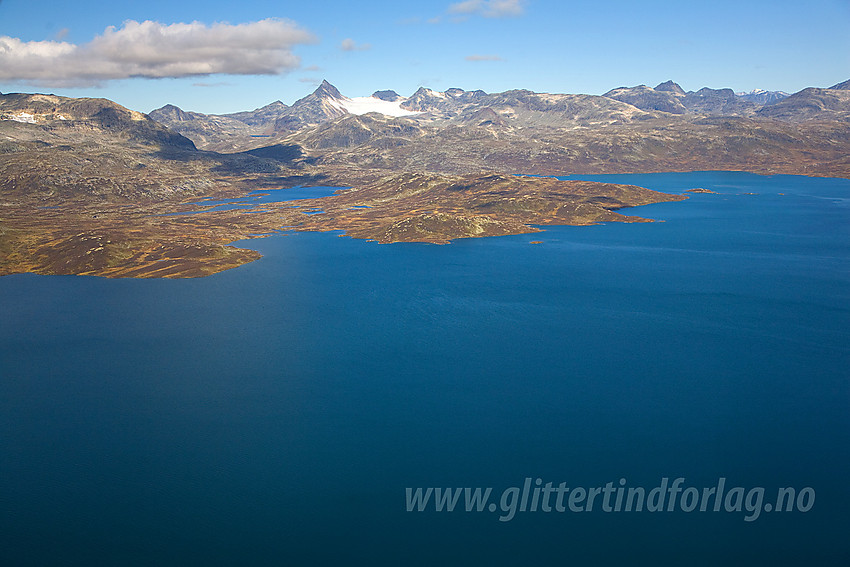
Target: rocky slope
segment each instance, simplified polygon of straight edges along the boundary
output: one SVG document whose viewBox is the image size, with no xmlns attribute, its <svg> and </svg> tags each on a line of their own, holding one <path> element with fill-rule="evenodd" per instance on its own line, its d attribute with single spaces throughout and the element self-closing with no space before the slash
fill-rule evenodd
<svg viewBox="0 0 850 567">
<path fill-rule="evenodd" d="M 81 98 L 77 99 L 52 95 L 15 93 L 0 95 L 0 123 L 12 123 L 33 125 L 32 130 L 39 130 L 55 134 L 60 137 L 74 132 L 88 132 L 121 139 L 134 143 L 167 145 L 177 147 L 195 149 L 192 141 L 160 124 L 144 114 L 130 110 L 106 99 Z"/>
<path fill-rule="evenodd" d="M 621 87 L 607 92 L 603 96 L 624 102 L 643 110 L 651 111 L 655 110 L 673 114 L 685 114 L 688 110 L 683 103 L 684 93 L 680 94 L 681 88 L 677 90 L 658 90 L 642 85 L 635 87 Z"/>
</svg>

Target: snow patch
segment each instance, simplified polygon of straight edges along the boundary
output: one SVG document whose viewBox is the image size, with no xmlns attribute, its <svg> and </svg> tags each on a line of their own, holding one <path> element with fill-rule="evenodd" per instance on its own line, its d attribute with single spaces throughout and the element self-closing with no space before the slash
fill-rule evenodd
<svg viewBox="0 0 850 567">
<path fill-rule="evenodd" d="M 8 115 L 3 119 L 15 121 L 23 123 L 36 124 L 35 116 L 32 114 L 24 112 L 20 112 L 17 114 Z"/>
<path fill-rule="evenodd" d="M 396 101 L 387 101 L 371 97 L 360 97 L 348 98 L 340 101 L 340 105 L 351 114 L 360 115 L 372 112 L 376 112 L 387 116 L 396 117 L 417 114 L 420 112 L 411 111 L 399 107 L 406 99 L 400 99 Z"/>
<path fill-rule="evenodd" d="M 789 93 L 782 91 L 770 91 L 763 89 L 755 89 L 748 92 L 738 92 L 734 93 L 738 96 L 758 95 L 775 93 L 782 96 L 790 96 Z"/>
<path fill-rule="evenodd" d="M 342 100 L 328 97 L 323 100 L 330 106 L 339 110 L 346 110 L 345 106 Z"/>
<path fill-rule="evenodd" d="M 398 117 L 410 115 L 419 114 L 419 112 L 403 109 L 400 105 L 408 99 L 402 98 L 396 101 L 387 101 L 371 96 L 369 97 L 353 97 L 355 98 L 344 97 L 340 99 L 328 97 L 324 99 L 326 103 L 332 107 L 354 115 L 360 115 L 372 112 L 376 112 L 391 117 Z"/>
<path fill-rule="evenodd" d="M 401 105 L 409 99 L 400 97 L 395 101 L 389 101 L 383 100 L 374 96 L 363 97 L 331 96 L 325 92 L 321 98 L 322 103 L 337 110 L 356 115 L 361 115 L 373 112 L 379 113 L 391 117 L 398 117 L 419 114 L 421 112 L 408 110 L 401 108 Z M 439 96 L 446 97 L 441 92 Z"/>
</svg>

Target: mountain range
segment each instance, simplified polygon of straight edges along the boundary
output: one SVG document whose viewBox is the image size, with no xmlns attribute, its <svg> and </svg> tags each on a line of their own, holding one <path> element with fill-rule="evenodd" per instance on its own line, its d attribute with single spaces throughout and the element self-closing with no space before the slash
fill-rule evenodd
<svg viewBox="0 0 850 567">
<path fill-rule="evenodd" d="M 624 123 L 669 115 L 701 115 L 751 117 L 788 97 L 787 92 L 756 90 L 746 93 L 735 93 L 730 89 L 703 88 L 698 91 L 685 92 L 676 82 L 668 81 L 653 88 L 643 85 L 615 88 L 600 96 L 536 93 L 526 90 L 515 90 L 492 94 L 479 90 L 470 91 L 454 88 L 441 92 L 422 87 L 409 97 L 403 97 L 391 90 L 377 91 L 370 97 L 348 98 L 325 79 L 314 92 L 288 106 L 278 100 L 257 110 L 219 115 L 208 115 L 184 111 L 170 104 L 149 113 L 152 118 L 196 140 L 203 147 L 213 147 L 239 136 L 280 136 L 337 119 L 349 114 L 360 115 L 372 112 L 392 117 L 407 117 L 421 124 L 431 124 L 449 121 L 467 123 L 483 112 L 501 125 L 566 127 Z M 842 83 L 826 90 L 846 90 L 846 84 Z"/>
<path fill-rule="evenodd" d="M 761 89 L 756 89 L 749 92 L 738 92 L 734 94 L 739 97 L 751 102 L 761 105 L 764 105 L 776 102 L 790 95 L 783 91 L 769 91 Z"/>
<path fill-rule="evenodd" d="M 402 171 L 464 175 L 484 172 L 545 174 L 634 172 L 729 169 L 768 173 L 850 176 L 850 80 L 825 88 L 811 87 L 760 105 L 752 98 L 765 92 L 737 95 L 730 89 L 704 88 L 686 93 L 676 82 L 615 88 L 602 95 L 536 93 L 525 89 L 496 93 L 455 88 L 441 92 L 422 87 L 407 98 L 391 90 L 376 91 L 371 97 L 349 98 L 325 80 L 315 91 L 289 105 L 277 100 L 257 110 L 219 115 L 202 114 L 167 105 L 146 115 L 104 99 L 76 99 L 44 94 L 0 94 L 0 189 L 69 195 L 85 187 L 92 194 L 118 194 L 140 197 L 168 194 L 211 185 L 223 175 L 234 177 L 225 182 L 237 183 L 247 175 L 327 175 L 348 184 Z"/>
<path fill-rule="evenodd" d="M 825 88 L 811 87 L 789 95 L 705 88 L 687 93 L 675 82 L 616 88 L 602 95 L 539 93 L 521 89 L 497 93 L 453 88 L 442 92 L 422 87 L 408 97 L 383 89 L 368 97 L 347 97 L 326 80 L 313 92 L 289 105 L 277 100 L 257 110 L 218 115 L 202 114 L 167 105 L 146 115 L 105 99 L 73 98 L 42 94 L 0 94 L 0 274 L 19 272 L 93 274 L 115 277 L 196 277 L 238 266 L 260 257 L 253 251 L 227 245 L 288 226 L 300 230 L 344 230 L 349 235 L 381 241 L 447 242 L 453 238 L 534 232 L 537 225 L 643 220 L 614 212 L 624 207 L 685 198 L 630 186 L 553 180 L 546 175 L 721 170 L 850 177 L 850 80 Z M 228 200 L 258 190 L 298 185 L 350 187 L 347 191 L 324 199 L 265 205 L 251 210 L 212 211 L 205 199 Z"/>
<path fill-rule="evenodd" d="M 203 115 L 168 106 L 152 111 L 149 117 L 193 140 L 198 148 L 221 152 L 239 152 L 274 144 L 298 146 L 315 164 L 458 173 L 489 171 L 543 173 L 597 173 L 719 168 L 771 172 L 842 175 L 847 172 L 846 154 L 834 150 L 847 144 L 842 134 L 850 127 L 850 92 L 845 81 L 827 89 L 811 88 L 792 94 L 765 91 L 737 94 L 730 89 L 705 88 L 687 92 L 671 80 L 655 86 L 618 87 L 602 95 L 536 93 L 525 89 L 497 93 L 453 88 L 442 92 L 422 87 L 406 98 L 391 90 L 376 91 L 371 97 L 348 98 L 326 80 L 313 92 L 289 106 L 278 101 L 257 110 L 223 115 Z"/>
</svg>

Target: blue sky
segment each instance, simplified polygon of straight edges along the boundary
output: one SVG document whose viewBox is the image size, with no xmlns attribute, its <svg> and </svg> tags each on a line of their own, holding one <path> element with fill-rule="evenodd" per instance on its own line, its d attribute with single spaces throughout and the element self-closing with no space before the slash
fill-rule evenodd
<svg viewBox="0 0 850 567">
<path fill-rule="evenodd" d="M 349 96 L 366 96 L 379 89 L 393 89 L 406 97 L 422 85 L 439 90 L 456 87 L 497 92 L 519 87 L 544 92 L 601 94 L 615 87 L 675 80 L 687 90 L 728 87 L 740 92 L 760 88 L 793 92 L 810 85 L 826 87 L 850 78 L 850 0 L 676 2 L 655 0 L 633 1 L 460 0 L 403 2 L 341 1 L 288 2 L 284 1 L 154 0 L 124 2 L 95 0 L 58 3 L 53 0 L 0 0 L 0 92 L 52 92 L 60 95 L 105 97 L 144 113 L 170 102 L 188 110 L 221 113 L 257 108 L 277 99 L 289 104 L 312 91 L 323 77 Z"/>
</svg>

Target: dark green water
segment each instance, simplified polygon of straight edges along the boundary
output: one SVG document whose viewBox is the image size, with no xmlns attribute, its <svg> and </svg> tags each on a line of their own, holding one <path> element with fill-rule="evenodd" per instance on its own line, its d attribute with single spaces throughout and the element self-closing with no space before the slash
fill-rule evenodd
<svg viewBox="0 0 850 567">
<path fill-rule="evenodd" d="M 449 246 L 371 243 L 318 233 L 286 234 L 247 243 L 266 257 L 242 268 L 199 280 L 121 280 L 23 275 L 0 278 L 0 565 L 657 565 L 848 565 L 847 518 L 850 502 L 850 181 L 721 172 L 594 177 L 678 193 L 701 186 L 719 194 L 692 194 L 686 202 L 653 205 L 628 211 L 666 222 L 553 228 L 534 235 L 457 241 Z M 528 478 L 576 487 L 657 487 L 665 477 L 702 490 L 725 478 L 727 487 L 764 488 L 764 503 L 774 502 L 779 487 L 810 488 L 816 497 L 808 511 L 759 512 L 733 511 L 605 512 L 599 499 L 591 512 L 517 511 L 510 521 L 498 521 L 504 511 L 463 512 L 406 511 L 406 487 L 493 487 L 492 503 Z"/>
</svg>

